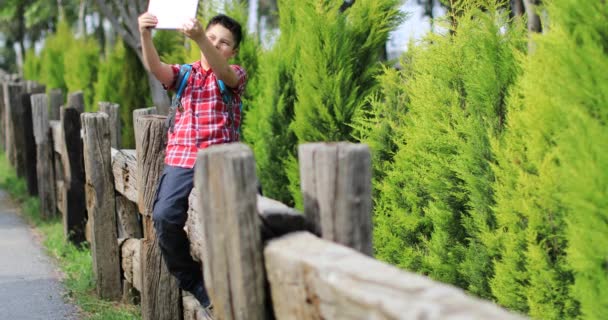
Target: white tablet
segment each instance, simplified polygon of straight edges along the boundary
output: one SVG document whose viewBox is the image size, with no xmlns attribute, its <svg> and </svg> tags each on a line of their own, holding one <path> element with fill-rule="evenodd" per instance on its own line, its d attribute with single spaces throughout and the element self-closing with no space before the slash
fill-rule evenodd
<svg viewBox="0 0 608 320">
<path fill-rule="evenodd" d="M 181 29 L 184 23 L 192 18 L 196 18 L 198 2 L 198 0 L 149 0 L 148 12 L 156 16 L 158 20 L 157 29 Z"/>
</svg>

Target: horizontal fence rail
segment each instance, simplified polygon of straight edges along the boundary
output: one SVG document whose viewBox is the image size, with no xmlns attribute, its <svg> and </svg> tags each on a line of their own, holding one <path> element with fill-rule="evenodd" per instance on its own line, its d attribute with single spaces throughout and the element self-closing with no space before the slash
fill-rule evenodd
<svg viewBox="0 0 608 320">
<path fill-rule="evenodd" d="M 235 143 L 210 147 L 199 152 L 196 163 L 194 188 L 189 198 L 189 209 L 186 227 L 192 256 L 201 262 L 216 319 L 522 319 L 520 315 L 509 312 L 489 302 L 469 296 L 460 289 L 433 281 L 426 277 L 401 270 L 373 258 L 372 239 L 371 156 L 367 146 L 349 143 L 317 143 L 301 145 L 298 149 L 304 212 L 300 212 L 275 200 L 259 195 L 253 151 L 244 144 Z M 138 109 L 133 112 L 136 149 L 120 149 L 119 105 L 107 102 L 100 103 L 100 113 L 85 113 L 82 93 L 69 94 L 64 105 L 62 92 L 55 89 L 44 95 L 44 86 L 0 78 L 0 146 L 19 175 L 28 180 L 28 192 L 41 198 L 41 217 L 52 217 L 57 210 L 62 214 L 66 239 L 75 243 L 90 242 L 98 296 L 106 299 L 140 303 L 144 319 L 207 319 L 206 314 L 194 297 L 178 289 L 176 280 L 168 272 L 159 251 L 151 216 L 157 185 L 163 166 L 166 137 L 163 116 L 158 116 L 155 108 Z"/>
</svg>

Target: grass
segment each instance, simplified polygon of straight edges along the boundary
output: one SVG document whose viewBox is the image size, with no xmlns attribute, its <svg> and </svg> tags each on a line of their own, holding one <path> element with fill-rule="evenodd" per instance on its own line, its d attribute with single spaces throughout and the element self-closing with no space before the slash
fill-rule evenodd
<svg viewBox="0 0 608 320">
<path fill-rule="evenodd" d="M 48 220 L 43 220 L 39 213 L 39 199 L 28 196 L 27 188 L 24 179 L 17 177 L 15 171 L 9 164 L 4 153 L 0 152 L 0 187 L 6 191 L 20 204 L 22 215 L 28 223 L 35 227 L 42 236 L 44 246 L 48 254 L 55 259 L 65 276 L 62 281 L 67 291 L 67 299 L 81 308 L 83 319 L 100 320 L 122 320 L 141 319 L 139 306 L 129 305 L 99 299 L 95 293 L 95 281 L 92 268 L 92 259 L 90 250 L 87 245 L 79 247 L 67 242 L 63 234 L 62 220 L 58 217 Z"/>
</svg>

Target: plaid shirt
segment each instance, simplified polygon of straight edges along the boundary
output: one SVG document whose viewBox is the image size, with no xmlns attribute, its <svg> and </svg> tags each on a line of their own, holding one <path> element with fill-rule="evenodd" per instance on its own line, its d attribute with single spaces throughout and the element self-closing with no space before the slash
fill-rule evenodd
<svg viewBox="0 0 608 320">
<path fill-rule="evenodd" d="M 192 64 L 192 71 L 181 97 L 182 112 L 176 110 L 174 132 L 169 132 L 165 158 L 165 164 L 185 168 L 193 168 L 195 163 L 198 150 L 203 149 L 211 145 L 238 141 L 240 137 L 237 131 L 241 121 L 240 104 L 240 96 L 244 91 L 247 79 L 246 71 L 238 65 L 230 65 L 240 79 L 235 89 L 227 88 L 233 91 L 234 101 L 232 105 L 234 123 L 232 123 L 228 107 L 223 101 L 217 81 L 216 76 L 211 69 L 204 71 L 199 61 Z M 171 65 L 175 79 L 179 72 L 180 64 Z M 175 82 L 172 87 L 167 89 L 175 89 Z"/>
</svg>

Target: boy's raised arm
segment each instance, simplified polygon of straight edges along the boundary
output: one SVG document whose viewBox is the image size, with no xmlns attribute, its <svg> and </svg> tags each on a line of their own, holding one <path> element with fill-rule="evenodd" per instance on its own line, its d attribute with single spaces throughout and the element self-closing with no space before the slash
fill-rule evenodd
<svg viewBox="0 0 608 320">
<path fill-rule="evenodd" d="M 186 23 L 185 23 L 181 32 L 196 42 L 207 61 L 207 62 L 216 75 L 218 79 L 222 80 L 228 87 L 234 88 L 238 86 L 239 82 L 239 78 L 235 71 L 230 66 L 227 60 L 223 57 L 215 46 L 211 43 L 199 21 L 195 19 L 192 19 Z"/>
<path fill-rule="evenodd" d="M 138 22 L 141 39 L 142 51 L 144 67 L 153 74 L 161 83 L 167 87 L 169 87 L 173 84 L 174 76 L 171 66 L 161 62 L 152 40 L 151 29 L 157 25 L 157 18 L 153 15 L 146 12 L 138 17 Z"/>
</svg>

